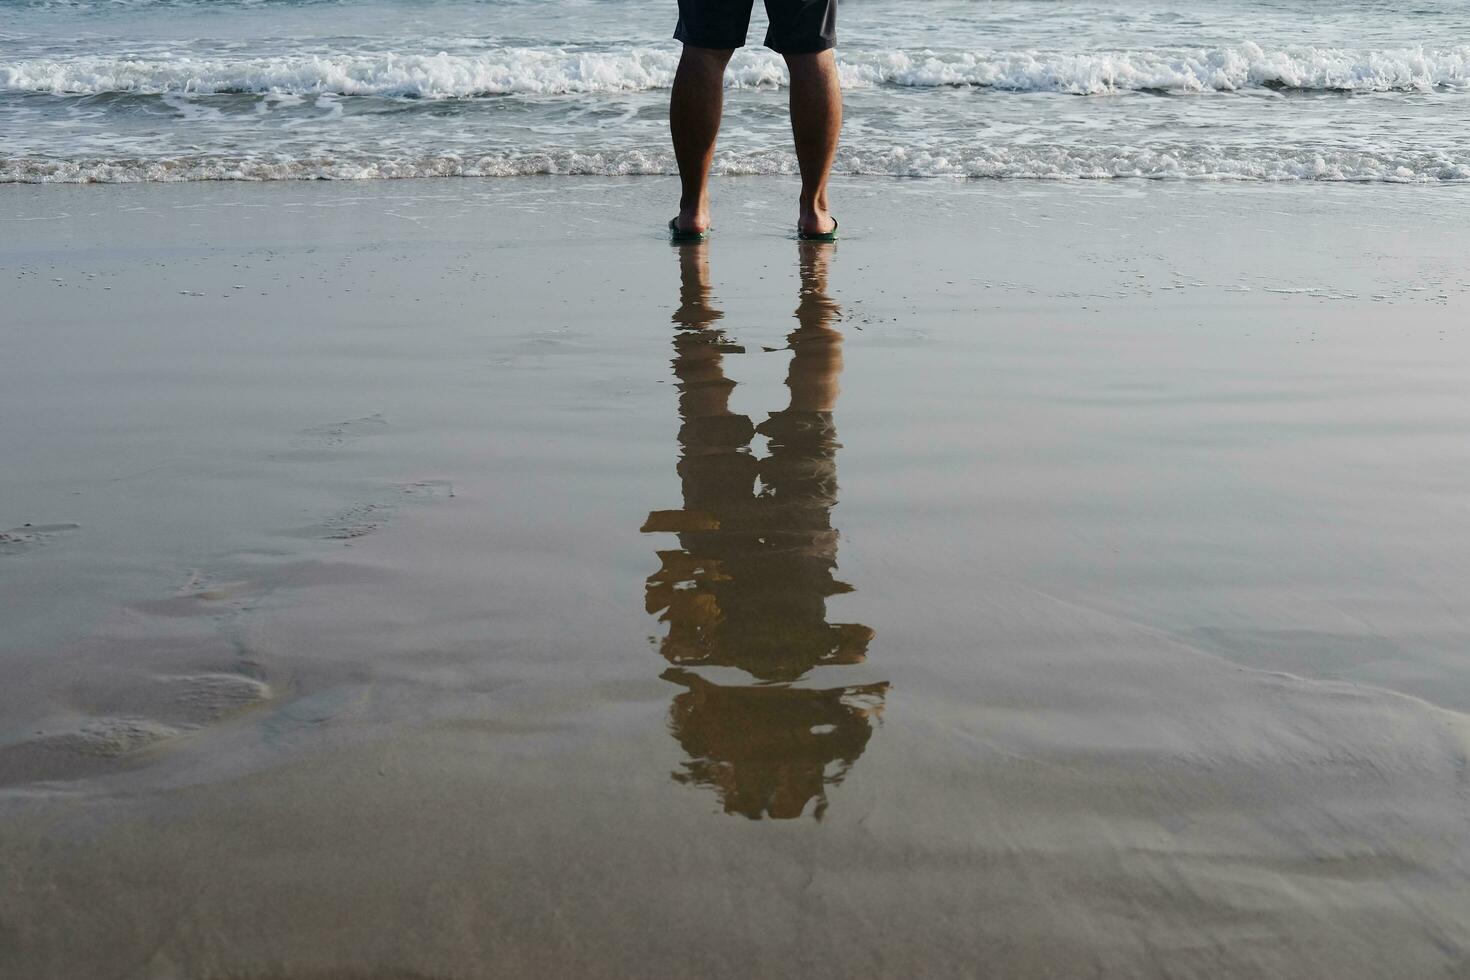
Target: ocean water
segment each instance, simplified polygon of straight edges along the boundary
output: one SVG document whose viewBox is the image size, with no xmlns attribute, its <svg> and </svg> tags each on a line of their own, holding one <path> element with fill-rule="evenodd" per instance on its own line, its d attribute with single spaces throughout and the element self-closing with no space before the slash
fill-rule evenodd
<svg viewBox="0 0 1470 980">
<path fill-rule="evenodd" d="M 678 56 L 672 0 L 0 0 L 0 182 L 414 177 L 435 175 L 666 174 L 675 170 L 666 132 L 666 103 Z M 1100 0 L 843 0 L 838 57 L 847 94 L 847 120 L 837 169 L 847 174 L 1026 179 L 1131 178 L 1207 180 L 1433 182 L 1470 180 L 1470 6 L 1456 0 L 1419 0 L 1409 5 L 1311 0 Z M 763 46 L 764 14 L 757 3 L 750 41 L 732 62 L 717 170 L 722 174 L 792 173 L 783 62 Z"/>
</svg>

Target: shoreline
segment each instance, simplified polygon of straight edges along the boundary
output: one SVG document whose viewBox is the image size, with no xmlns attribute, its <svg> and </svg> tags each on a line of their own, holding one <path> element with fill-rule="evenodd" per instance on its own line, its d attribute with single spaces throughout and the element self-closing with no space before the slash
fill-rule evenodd
<svg viewBox="0 0 1470 980">
<path fill-rule="evenodd" d="M 671 151 L 660 151 L 653 166 L 643 151 L 626 151 L 633 156 L 609 172 L 604 161 L 609 154 L 599 151 L 554 150 L 509 157 L 486 157 L 467 166 L 459 154 L 429 161 L 378 160 L 341 163 L 325 173 L 313 163 L 280 164 L 244 159 L 203 159 L 192 161 L 56 161 L 48 159 L 0 158 L 0 186 L 118 186 L 198 184 L 271 184 L 478 180 L 491 181 L 543 178 L 625 180 L 678 178 Z M 964 171 L 930 173 L 879 169 L 874 163 L 850 160 L 851 152 L 840 149 L 833 175 L 839 182 L 888 180 L 1081 186 L 1112 183 L 1175 186 L 1282 186 L 1286 187 L 1377 186 L 1455 188 L 1470 184 L 1470 168 L 1449 163 L 1450 174 L 1380 172 L 1371 174 L 1335 173 L 1319 154 L 1281 163 L 1297 168 L 1269 174 L 1223 170 L 1178 171 L 1158 168 L 1151 151 L 1125 169 L 1069 173 L 1047 168 L 1043 161 L 1014 167 L 999 161 L 971 160 Z M 797 179 L 796 158 L 785 151 L 769 151 L 748 161 L 717 154 L 711 173 L 719 181 Z M 183 167 L 196 168 L 185 176 L 171 176 Z M 890 151 L 890 162 L 899 167 L 901 160 Z"/>
</svg>

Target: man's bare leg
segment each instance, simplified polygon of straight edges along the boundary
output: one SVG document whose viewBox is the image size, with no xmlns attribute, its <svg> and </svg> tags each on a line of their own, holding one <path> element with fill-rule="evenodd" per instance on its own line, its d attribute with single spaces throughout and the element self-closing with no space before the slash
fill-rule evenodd
<svg viewBox="0 0 1470 980">
<path fill-rule="evenodd" d="M 684 232 L 705 232 L 710 226 L 708 179 L 722 113 L 724 71 L 733 50 L 702 48 L 685 44 L 677 70 L 670 101 L 670 121 L 674 150 L 680 173 L 682 189 L 677 227 Z"/>
<path fill-rule="evenodd" d="M 834 53 L 831 49 L 816 53 L 785 56 L 791 78 L 790 112 L 796 151 L 802 180 L 798 228 L 803 233 L 820 234 L 832 231 L 836 224 L 828 212 L 827 184 L 838 142 L 842 116 L 841 94 Z"/>
</svg>

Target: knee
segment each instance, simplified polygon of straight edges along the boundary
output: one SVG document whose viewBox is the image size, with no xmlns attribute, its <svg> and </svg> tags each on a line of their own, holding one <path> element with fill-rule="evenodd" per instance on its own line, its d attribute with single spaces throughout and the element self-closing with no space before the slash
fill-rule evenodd
<svg viewBox="0 0 1470 980">
<path fill-rule="evenodd" d="M 803 53 L 783 54 L 789 72 L 793 78 L 818 76 L 836 72 L 835 52 L 830 48 L 822 51 Z"/>
<path fill-rule="evenodd" d="M 723 49 L 700 47 L 685 43 L 683 47 L 681 57 L 681 64 L 706 70 L 716 70 L 722 72 L 733 55 L 735 49 Z"/>
</svg>

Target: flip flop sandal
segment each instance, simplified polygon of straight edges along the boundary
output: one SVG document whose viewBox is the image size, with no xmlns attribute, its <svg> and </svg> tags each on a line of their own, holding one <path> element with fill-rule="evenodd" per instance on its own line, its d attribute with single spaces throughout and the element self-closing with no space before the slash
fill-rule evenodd
<svg viewBox="0 0 1470 980">
<path fill-rule="evenodd" d="M 675 243 L 690 243 L 704 241 L 709 237 L 709 230 L 700 232 L 681 230 L 678 226 L 678 216 L 670 219 L 668 226 L 671 236 L 671 241 Z"/>
<path fill-rule="evenodd" d="M 827 232 L 818 233 L 814 232 L 805 232 L 798 230 L 797 237 L 799 241 L 818 242 L 833 242 L 837 241 L 837 231 L 838 227 L 837 220 L 833 218 L 834 223 L 832 229 Z"/>
</svg>

